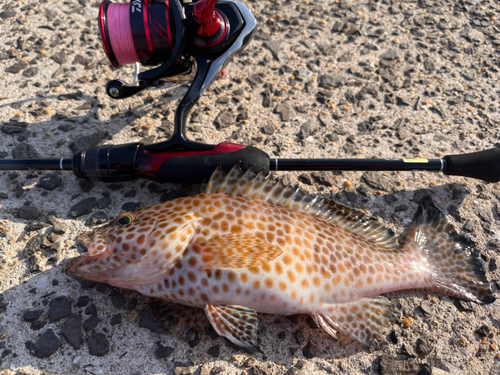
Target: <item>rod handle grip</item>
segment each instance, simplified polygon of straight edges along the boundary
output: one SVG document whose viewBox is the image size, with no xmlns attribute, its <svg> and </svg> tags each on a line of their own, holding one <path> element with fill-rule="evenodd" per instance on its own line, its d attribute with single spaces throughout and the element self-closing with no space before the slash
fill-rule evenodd
<svg viewBox="0 0 500 375">
<path fill-rule="evenodd" d="M 158 182 L 163 183 L 167 182 L 186 183 L 200 183 L 208 180 L 219 164 L 226 173 L 235 165 L 239 163 L 242 170 L 246 170 L 251 167 L 255 173 L 262 171 L 266 176 L 269 172 L 270 162 L 270 155 L 252 146 L 248 146 L 236 151 L 230 152 L 207 154 L 181 155 L 169 158 L 162 163 L 155 174 L 153 179 Z"/>
<path fill-rule="evenodd" d="M 446 160 L 447 166 L 443 173 L 447 175 L 455 175 L 462 176 L 484 180 L 490 182 L 496 182 L 500 181 L 500 148 L 493 148 L 487 150 L 466 154 L 445 156 L 444 159 Z"/>
</svg>

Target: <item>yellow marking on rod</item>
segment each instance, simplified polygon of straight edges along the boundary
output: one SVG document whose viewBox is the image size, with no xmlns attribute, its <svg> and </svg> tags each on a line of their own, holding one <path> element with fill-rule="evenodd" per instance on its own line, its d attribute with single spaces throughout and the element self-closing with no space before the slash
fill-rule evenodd
<svg viewBox="0 0 500 375">
<path fill-rule="evenodd" d="M 402 160 L 406 163 L 428 163 L 428 159 L 418 158 L 414 159 L 404 159 Z"/>
</svg>

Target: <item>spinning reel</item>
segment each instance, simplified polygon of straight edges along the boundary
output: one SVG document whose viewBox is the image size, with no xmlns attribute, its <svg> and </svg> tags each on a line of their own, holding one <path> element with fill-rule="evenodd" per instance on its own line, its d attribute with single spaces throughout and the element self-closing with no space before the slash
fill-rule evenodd
<svg viewBox="0 0 500 375">
<path fill-rule="evenodd" d="M 199 149 L 199 144 L 187 141 L 184 130 L 188 112 L 204 92 L 222 73 L 224 67 L 236 53 L 247 46 L 255 32 L 256 21 L 249 9 L 241 3 L 233 1 L 202 0 L 195 3 L 184 4 L 178 0 L 133 0 L 128 4 L 114 4 L 107 0 L 103 0 L 99 12 L 99 34 L 108 59 L 115 68 L 131 64 L 136 66 L 133 86 L 118 80 L 107 82 L 106 91 L 112 99 L 123 99 L 134 95 L 145 89 L 155 87 L 172 87 L 191 80 L 191 86 L 179 105 L 175 116 L 174 135 L 168 144 L 156 145 L 153 149 L 171 148 L 175 144 L 182 148 Z M 159 66 L 138 74 L 140 64 L 144 66 Z"/>
</svg>

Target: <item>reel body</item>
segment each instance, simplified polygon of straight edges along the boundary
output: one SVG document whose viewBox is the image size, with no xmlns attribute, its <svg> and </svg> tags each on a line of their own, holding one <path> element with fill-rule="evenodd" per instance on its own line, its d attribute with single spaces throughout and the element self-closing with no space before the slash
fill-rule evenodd
<svg viewBox="0 0 500 375">
<path fill-rule="evenodd" d="M 104 0 L 101 5 L 98 19 L 99 33 L 105 53 L 113 66 L 117 69 L 125 65 L 136 64 L 156 67 L 137 75 L 137 85 L 127 85 L 121 80 L 109 81 L 106 87 L 108 95 L 115 99 L 127 98 L 149 87 L 158 87 L 168 83 L 168 87 L 191 80 L 195 81 L 196 76 L 207 76 L 208 70 L 219 72 L 233 55 L 248 44 L 255 30 L 256 22 L 248 8 L 239 2 L 231 1 L 204 0 L 194 3 L 184 4 L 177 0 L 133 0 L 128 4 L 114 4 L 109 0 Z M 203 79 L 203 92 L 213 81 L 211 76 L 209 82 Z"/>
</svg>

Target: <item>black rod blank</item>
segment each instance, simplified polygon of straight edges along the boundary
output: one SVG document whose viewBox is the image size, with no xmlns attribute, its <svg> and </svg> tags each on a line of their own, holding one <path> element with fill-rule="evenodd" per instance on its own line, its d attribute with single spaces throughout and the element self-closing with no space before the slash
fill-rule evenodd
<svg viewBox="0 0 500 375">
<path fill-rule="evenodd" d="M 271 159 L 270 171 L 310 171 L 315 170 L 332 171 L 336 170 L 363 171 L 410 171 L 414 170 L 427 171 L 441 171 L 446 169 L 446 161 L 442 159 L 347 159 Z"/>
<path fill-rule="evenodd" d="M 446 170 L 446 160 L 442 159 L 335 159 L 270 159 L 270 171 L 331 171 L 337 170 L 356 171 L 410 171 L 414 170 L 427 171 L 441 171 Z M 62 158 L 60 159 L 0 159 L 0 170 L 27 170 L 31 169 L 42 170 L 73 170 L 72 158 Z"/>
<path fill-rule="evenodd" d="M 57 159 L 0 159 L 0 170 L 29 170 L 33 169 L 38 170 L 73 170 L 72 159 L 70 158 L 59 158 Z"/>
</svg>

